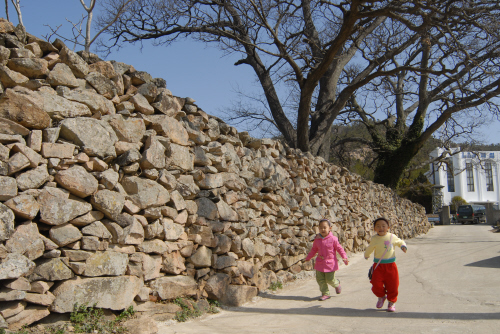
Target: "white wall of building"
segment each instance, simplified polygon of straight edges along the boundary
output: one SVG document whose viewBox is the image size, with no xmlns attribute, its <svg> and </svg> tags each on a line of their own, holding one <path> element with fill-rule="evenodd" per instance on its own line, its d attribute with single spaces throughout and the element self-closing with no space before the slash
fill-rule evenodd
<svg viewBox="0 0 500 334">
<path fill-rule="evenodd" d="M 476 153 L 466 152 L 462 152 L 456 153 L 449 157 L 453 164 L 454 183 L 455 189 L 451 192 L 448 184 L 447 171 L 448 165 L 441 163 L 437 163 L 431 164 L 428 178 L 431 183 L 442 186 L 443 200 L 443 205 L 449 205 L 453 196 L 460 196 L 469 203 L 476 204 L 481 204 L 491 202 L 498 205 L 500 198 L 500 177 L 499 173 L 500 159 L 500 151 L 481 151 Z M 471 163 L 473 168 L 474 191 L 468 191 L 467 180 L 466 163 Z M 487 190 L 487 172 L 485 168 L 487 162 L 491 163 L 491 168 L 493 183 L 493 190 Z M 429 154 L 433 158 L 440 156 L 445 150 L 441 148 L 437 148 Z M 458 152 L 457 148 L 454 152 Z"/>
</svg>

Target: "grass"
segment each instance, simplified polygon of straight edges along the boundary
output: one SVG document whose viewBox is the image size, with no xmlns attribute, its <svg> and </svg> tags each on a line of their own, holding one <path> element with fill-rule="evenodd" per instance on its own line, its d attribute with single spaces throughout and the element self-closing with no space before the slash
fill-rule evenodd
<svg viewBox="0 0 500 334">
<path fill-rule="evenodd" d="M 220 305 L 218 301 L 216 300 L 212 300 L 208 299 L 209 306 L 206 311 L 207 311 L 207 313 L 215 314 L 220 312 Z"/>
<path fill-rule="evenodd" d="M 183 298 L 177 298 L 173 300 L 173 303 L 181 307 L 182 309 L 183 310 L 177 312 L 174 318 L 176 321 L 180 322 L 184 322 L 192 318 L 196 318 L 202 315 L 202 313 L 199 309 L 197 305 L 195 303 L 188 300 L 184 300 Z"/>
<path fill-rule="evenodd" d="M 113 320 L 104 319 L 104 311 L 95 307 L 95 303 L 91 308 L 85 304 L 81 305 L 75 304 L 74 309 L 70 316 L 70 320 L 74 327 L 75 333 L 96 333 L 103 334 L 122 333 L 126 332 L 126 328 L 121 326 L 122 321 L 132 316 L 135 312 L 132 306 L 124 311 Z"/>
<path fill-rule="evenodd" d="M 269 290 L 273 291 L 277 291 L 278 289 L 282 289 L 283 287 L 282 283 L 280 282 L 274 282 L 269 286 Z"/>
</svg>

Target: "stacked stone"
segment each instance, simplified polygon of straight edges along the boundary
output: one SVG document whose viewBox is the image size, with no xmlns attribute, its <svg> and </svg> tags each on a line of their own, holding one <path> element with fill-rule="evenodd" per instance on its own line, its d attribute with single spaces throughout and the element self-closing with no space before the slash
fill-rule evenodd
<svg viewBox="0 0 500 334">
<path fill-rule="evenodd" d="M 193 99 L 174 97 L 164 82 L 121 62 L 105 61 L 85 52 L 75 53 L 58 40 L 51 44 L 15 28 L 9 22 L 0 19 L 0 286 L 0 328 L 17 329 L 41 319 L 51 312 L 72 312 L 75 303 L 119 310 L 154 299 L 171 299 L 181 296 L 210 297 L 229 305 L 240 305 L 276 280 L 287 281 L 302 270 L 312 270 L 312 264 L 303 261 L 315 236 L 318 220 L 327 216 L 333 223 L 332 230 L 349 252 L 363 251 L 369 241 L 372 218 L 383 215 L 394 223 L 393 229 L 402 238 L 411 238 L 430 229 L 423 208 L 397 196 L 390 190 L 310 155 L 283 146 L 279 141 L 252 138 L 201 110 Z"/>
</svg>

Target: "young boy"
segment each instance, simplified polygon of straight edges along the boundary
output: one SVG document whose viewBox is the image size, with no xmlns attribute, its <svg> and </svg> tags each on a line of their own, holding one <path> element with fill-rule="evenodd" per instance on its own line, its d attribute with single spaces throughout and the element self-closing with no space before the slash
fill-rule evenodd
<svg viewBox="0 0 500 334">
<path fill-rule="evenodd" d="M 376 233 L 372 238 L 371 241 L 364 254 L 365 259 L 369 258 L 372 252 L 375 252 L 374 256 L 373 273 L 371 281 L 373 293 L 378 297 L 377 308 L 382 308 L 386 299 L 390 300 L 389 301 L 387 312 L 395 312 L 395 304 L 397 300 L 399 283 L 399 276 L 397 267 L 395 261 L 395 250 L 393 246 L 399 246 L 405 254 L 407 250 L 406 243 L 395 235 L 388 232 L 390 228 L 389 221 L 385 218 L 381 217 L 374 220 L 374 229 Z M 375 267 L 380 259 L 380 264 L 375 270 Z"/>
</svg>

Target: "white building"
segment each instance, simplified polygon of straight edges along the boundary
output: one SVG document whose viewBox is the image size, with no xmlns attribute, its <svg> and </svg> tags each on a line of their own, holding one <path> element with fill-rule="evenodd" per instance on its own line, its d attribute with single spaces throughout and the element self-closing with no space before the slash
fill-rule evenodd
<svg viewBox="0 0 500 334">
<path fill-rule="evenodd" d="M 430 182 L 437 186 L 442 186 L 443 205 L 449 205 L 453 196 L 460 196 L 466 201 L 471 204 L 479 204 L 492 203 L 497 208 L 500 198 L 500 177 L 499 173 L 500 159 L 500 151 L 480 151 L 476 152 L 460 152 L 448 157 L 446 163 L 431 163 L 430 170 L 427 175 Z M 432 159 L 439 156 L 446 150 L 442 148 L 436 148 L 430 155 Z M 456 149 L 452 152 L 457 152 L 460 150 Z"/>
</svg>

